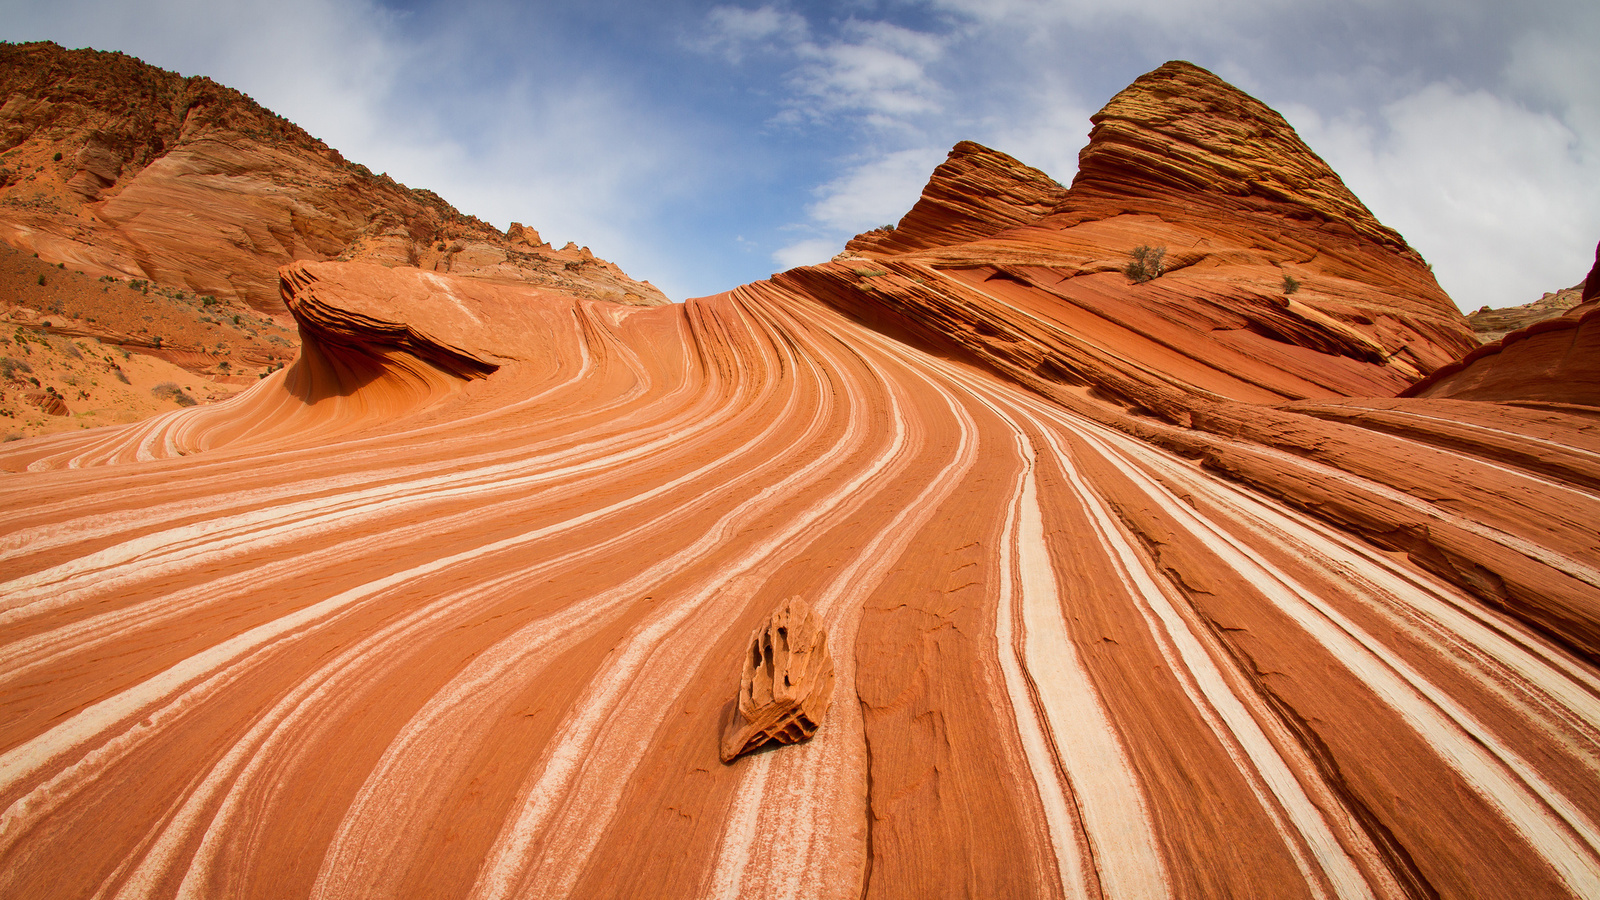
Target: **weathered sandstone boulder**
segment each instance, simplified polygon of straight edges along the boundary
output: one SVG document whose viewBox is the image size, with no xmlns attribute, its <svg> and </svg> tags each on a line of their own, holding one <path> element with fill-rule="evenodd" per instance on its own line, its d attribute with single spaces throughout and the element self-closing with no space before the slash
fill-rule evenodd
<svg viewBox="0 0 1600 900">
<path fill-rule="evenodd" d="M 791 744 L 811 739 L 830 705 L 834 684 L 834 668 L 822 623 L 800 597 L 791 597 L 782 602 L 753 634 L 743 664 L 737 708 L 726 727 L 720 743 L 720 756 L 724 764 L 770 744 Z"/>
</svg>

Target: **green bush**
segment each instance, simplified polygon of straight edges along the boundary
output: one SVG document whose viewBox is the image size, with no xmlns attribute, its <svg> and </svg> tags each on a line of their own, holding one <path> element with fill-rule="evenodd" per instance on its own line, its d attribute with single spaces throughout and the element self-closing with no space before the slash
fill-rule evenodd
<svg viewBox="0 0 1600 900">
<path fill-rule="evenodd" d="M 1164 271 L 1164 263 L 1165 247 L 1152 247 L 1141 245 L 1131 251 L 1131 260 L 1123 269 L 1124 274 L 1135 283 L 1144 283 L 1160 276 Z"/>
<path fill-rule="evenodd" d="M 1285 295 L 1295 294 L 1300 287 L 1300 282 L 1288 274 L 1284 274 L 1283 279 L 1283 291 Z"/>
</svg>

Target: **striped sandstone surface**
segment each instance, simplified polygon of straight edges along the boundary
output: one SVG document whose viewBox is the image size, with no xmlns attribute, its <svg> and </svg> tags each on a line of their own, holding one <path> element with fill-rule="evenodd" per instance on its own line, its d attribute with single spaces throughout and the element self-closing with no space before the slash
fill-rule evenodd
<svg viewBox="0 0 1600 900">
<path fill-rule="evenodd" d="M 281 269 L 280 289 L 302 332 L 301 358 L 233 400 L 106 429 L 0 447 L 0 603 L 0 895 L 134 897 L 1558 897 L 1600 893 L 1600 414 L 1587 405 L 1394 396 L 1476 344 L 1418 256 L 1372 218 L 1274 113 L 1199 69 L 1176 62 L 1140 79 L 1101 113 L 1078 180 L 1049 210 L 1009 210 L 1000 229 L 902 250 L 869 250 L 679 305 L 641 309 L 551 290 L 357 262 L 299 262 Z M 754 630 L 797 595 L 825 628 L 835 676 L 827 714 L 812 740 L 720 763 L 718 747 Z M 1166 246 L 1169 271 L 1142 284 L 1121 273 L 1134 245 Z"/>
</svg>

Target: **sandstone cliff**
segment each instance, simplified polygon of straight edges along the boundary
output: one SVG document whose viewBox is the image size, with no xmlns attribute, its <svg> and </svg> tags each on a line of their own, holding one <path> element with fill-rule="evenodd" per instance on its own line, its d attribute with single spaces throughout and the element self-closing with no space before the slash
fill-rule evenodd
<svg viewBox="0 0 1600 900">
<path fill-rule="evenodd" d="M 0 894 L 26 896 L 899 897 L 1584 897 L 1600 879 L 1600 434 L 1593 405 L 1392 396 L 1424 372 L 1447 374 L 1473 340 L 1418 258 L 1355 204 L 1255 102 L 1191 65 L 1169 64 L 1114 100 L 1085 156 L 1088 171 L 1049 213 L 1021 225 L 991 196 L 929 204 L 924 237 L 964 209 L 1007 220 L 900 252 L 875 251 L 677 305 L 638 309 L 545 289 L 358 262 L 302 262 L 283 269 L 282 292 L 305 337 L 301 358 L 229 403 L 174 411 L 135 425 L 0 444 L 0 641 Z M 788 671 L 826 722 L 807 740 L 719 761 L 743 689 Z M 763 638 L 791 626 L 801 597 L 833 665 L 768 667 Z M 1210 158 L 1238 134 L 1254 135 L 1251 162 Z M 1138 246 L 1168 248 L 1160 266 L 1127 272 Z"/>
<path fill-rule="evenodd" d="M 409 189 L 352 161 L 247 97 L 203 77 L 182 77 L 121 54 L 37 44 L 0 44 L 0 240 L 92 274 L 144 279 L 206 295 L 244 300 L 258 310 L 278 312 L 276 269 L 293 260 L 360 260 L 555 288 L 580 296 L 646 305 L 668 302 L 660 291 L 574 245 L 555 250 L 518 224 L 504 234 L 481 220 L 461 214 L 430 191 Z"/>
</svg>

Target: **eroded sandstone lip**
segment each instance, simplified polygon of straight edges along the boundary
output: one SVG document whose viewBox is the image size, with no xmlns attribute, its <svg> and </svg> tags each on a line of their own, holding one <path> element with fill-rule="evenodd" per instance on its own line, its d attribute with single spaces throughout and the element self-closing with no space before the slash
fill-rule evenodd
<svg viewBox="0 0 1600 900">
<path fill-rule="evenodd" d="M 720 756 L 725 763 L 772 743 L 791 744 L 809 739 L 816 732 L 829 706 L 834 682 L 834 669 L 822 623 L 800 596 L 787 598 L 753 634 L 743 665 L 737 710 L 723 734 Z"/>
</svg>

